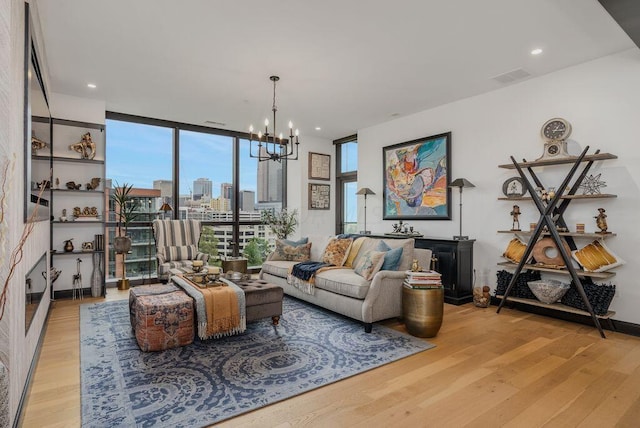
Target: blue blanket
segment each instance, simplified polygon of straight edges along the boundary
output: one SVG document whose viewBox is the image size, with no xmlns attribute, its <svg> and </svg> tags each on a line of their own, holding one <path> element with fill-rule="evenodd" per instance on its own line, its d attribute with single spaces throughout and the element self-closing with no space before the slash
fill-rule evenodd
<svg viewBox="0 0 640 428">
<path fill-rule="evenodd" d="M 310 261 L 307 261 L 295 264 L 292 268 L 291 274 L 295 277 L 305 281 L 309 281 L 315 274 L 319 269 L 332 265 L 327 263 Z"/>
</svg>

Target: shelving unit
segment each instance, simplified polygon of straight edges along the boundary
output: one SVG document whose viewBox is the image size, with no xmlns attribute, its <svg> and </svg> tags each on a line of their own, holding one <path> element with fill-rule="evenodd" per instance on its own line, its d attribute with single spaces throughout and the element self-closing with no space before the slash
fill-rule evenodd
<svg viewBox="0 0 640 428">
<path fill-rule="evenodd" d="M 50 156 L 36 156 L 48 160 L 51 164 L 52 177 L 51 202 L 51 225 L 50 244 L 53 266 L 63 271 L 52 292 L 65 292 L 73 289 L 73 277 L 76 273 L 79 264 L 85 291 L 91 287 L 91 279 L 97 256 L 102 268 L 101 295 L 106 295 L 104 268 L 105 264 L 105 250 L 81 250 L 82 242 L 95 242 L 95 235 L 105 235 L 105 151 L 105 125 L 58 119 L 53 118 L 52 123 L 52 140 Z M 70 145 L 78 143 L 87 132 L 91 132 L 91 137 L 96 146 L 95 159 L 83 159 L 81 154 L 70 149 Z M 99 217 L 73 217 L 73 207 L 86 208 L 97 208 Z M 63 252 L 63 242 L 73 238 L 74 252 Z M 93 178 L 100 178 L 100 183 L 97 189 L 86 190 L 86 185 Z M 81 185 L 81 189 L 68 189 L 65 184 L 71 181 Z M 67 221 L 61 221 L 62 209 L 66 209 Z M 87 263 L 77 263 L 78 259 Z"/>
<path fill-rule="evenodd" d="M 555 310 L 590 316 L 602 337 L 606 337 L 599 320 L 610 318 L 614 313 L 610 311 L 605 315 L 596 315 L 585 293 L 582 280 L 594 278 L 606 279 L 616 275 L 611 272 L 589 272 L 577 269 L 573 265 L 572 260 L 562 242 L 563 236 L 572 250 L 576 248 L 573 238 L 589 238 L 602 239 L 616 235 L 612 233 L 589 233 L 559 232 L 558 228 L 566 230 L 567 226 L 563 218 L 564 213 L 571 201 L 577 199 L 616 198 L 612 194 L 578 195 L 576 193 L 594 161 L 617 159 L 615 155 L 597 152 L 588 156 L 588 145 L 580 155 L 574 158 L 544 159 L 531 162 L 524 161 L 519 163 L 511 156 L 512 164 L 499 165 L 500 168 L 516 169 L 531 197 L 498 198 L 501 200 L 516 200 L 533 201 L 540 215 L 534 231 L 497 231 L 501 233 L 509 233 L 530 237 L 524 254 L 519 263 L 503 262 L 498 264 L 515 270 L 504 295 L 496 296 L 501 300 L 497 310 L 498 314 L 507 301 L 542 307 Z M 523 269 L 534 270 L 570 276 L 587 310 L 583 311 L 561 304 L 545 304 L 536 300 L 511 297 L 510 293 Z M 555 197 L 545 203 L 536 192 L 534 188 L 545 188 L 532 168 L 552 165 L 572 165 L 561 185 L 557 188 Z M 526 263 L 538 239 L 546 235 L 552 238 L 565 264 L 566 269 L 555 269 L 542 265 Z M 582 164 L 582 170 L 569 189 L 569 184 Z"/>
</svg>

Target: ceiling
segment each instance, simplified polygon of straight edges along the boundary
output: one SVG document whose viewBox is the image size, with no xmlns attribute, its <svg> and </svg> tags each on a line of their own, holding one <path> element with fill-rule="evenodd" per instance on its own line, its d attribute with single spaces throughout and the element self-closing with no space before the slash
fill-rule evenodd
<svg viewBox="0 0 640 428">
<path fill-rule="evenodd" d="M 353 134 L 359 129 L 489 91 L 636 46 L 597 0 L 394 0 L 244 0 L 240 1 L 204 0 L 55 0 L 34 0 L 43 38 L 41 42 L 51 91 L 86 98 L 106 100 L 107 110 L 130 114 L 246 132 L 250 123 L 257 127 L 270 112 L 273 94 L 269 75 L 280 75 L 277 92 L 279 127 L 292 120 L 302 135 L 333 139 Z M 503 84 L 493 78 L 514 71 L 523 78 Z M 529 54 L 534 47 L 544 49 L 539 56 Z M 90 90 L 86 83 L 94 83 L 98 87 Z"/>
</svg>

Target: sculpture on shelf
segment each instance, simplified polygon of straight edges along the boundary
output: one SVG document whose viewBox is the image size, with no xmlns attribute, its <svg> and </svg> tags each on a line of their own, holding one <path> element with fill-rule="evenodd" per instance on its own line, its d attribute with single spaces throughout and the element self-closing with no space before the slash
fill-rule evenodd
<svg viewBox="0 0 640 428">
<path fill-rule="evenodd" d="M 95 177 L 91 179 L 91 182 L 86 184 L 85 187 L 88 190 L 93 190 L 97 189 L 100 184 L 101 180 L 101 178 L 99 177 Z"/>
<path fill-rule="evenodd" d="M 583 195 L 592 195 L 601 194 L 600 188 L 607 187 L 605 182 L 600 179 L 602 174 L 600 173 L 594 176 L 592 174 L 585 177 L 579 187 L 583 189 Z"/>
<path fill-rule="evenodd" d="M 511 231 L 520 231 L 519 216 L 521 214 L 520 209 L 518 205 L 513 205 L 512 211 L 510 213 L 513 219 Z"/>
<path fill-rule="evenodd" d="M 67 252 L 72 252 L 74 249 L 73 243 L 72 242 L 73 238 L 64 241 L 64 251 Z"/>
<path fill-rule="evenodd" d="M 59 221 L 64 222 L 68 221 L 67 215 L 67 211 L 66 208 L 62 210 L 62 215 L 59 219 Z"/>
<path fill-rule="evenodd" d="M 88 132 L 82 135 L 81 141 L 78 142 L 69 146 L 69 149 L 74 151 L 80 153 L 82 159 L 94 159 L 96 152 L 96 144 L 92 141 L 91 134 Z"/>
<path fill-rule="evenodd" d="M 607 219 L 606 221 L 607 216 L 605 213 L 606 210 L 603 208 L 598 208 L 598 210 L 599 214 L 593 218 L 597 219 L 596 220 L 596 226 L 600 229 L 600 233 L 604 233 L 603 234 L 607 233 L 608 226 L 607 223 Z"/>
<path fill-rule="evenodd" d="M 33 133 L 32 131 L 31 143 L 31 147 L 33 154 L 37 154 L 37 151 L 45 148 L 49 146 L 50 145 L 46 142 L 37 138 L 34 131 Z"/>
<path fill-rule="evenodd" d="M 81 184 L 77 184 L 73 181 L 70 181 L 66 183 L 66 185 L 67 189 L 72 190 L 79 190 L 81 186 Z"/>
</svg>

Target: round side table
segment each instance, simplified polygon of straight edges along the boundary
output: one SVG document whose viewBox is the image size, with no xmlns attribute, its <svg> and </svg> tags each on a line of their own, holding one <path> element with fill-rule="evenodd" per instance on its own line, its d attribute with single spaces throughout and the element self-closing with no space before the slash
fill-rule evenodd
<svg viewBox="0 0 640 428">
<path fill-rule="evenodd" d="M 419 337 L 432 337 L 436 336 L 442 324 L 443 318 L 444 290 L 442 286 L 431 288 L 411 288 L 403 285 L 402 297 L 403 315 L 406 328 L 410 334 Z"/>
</svg>

